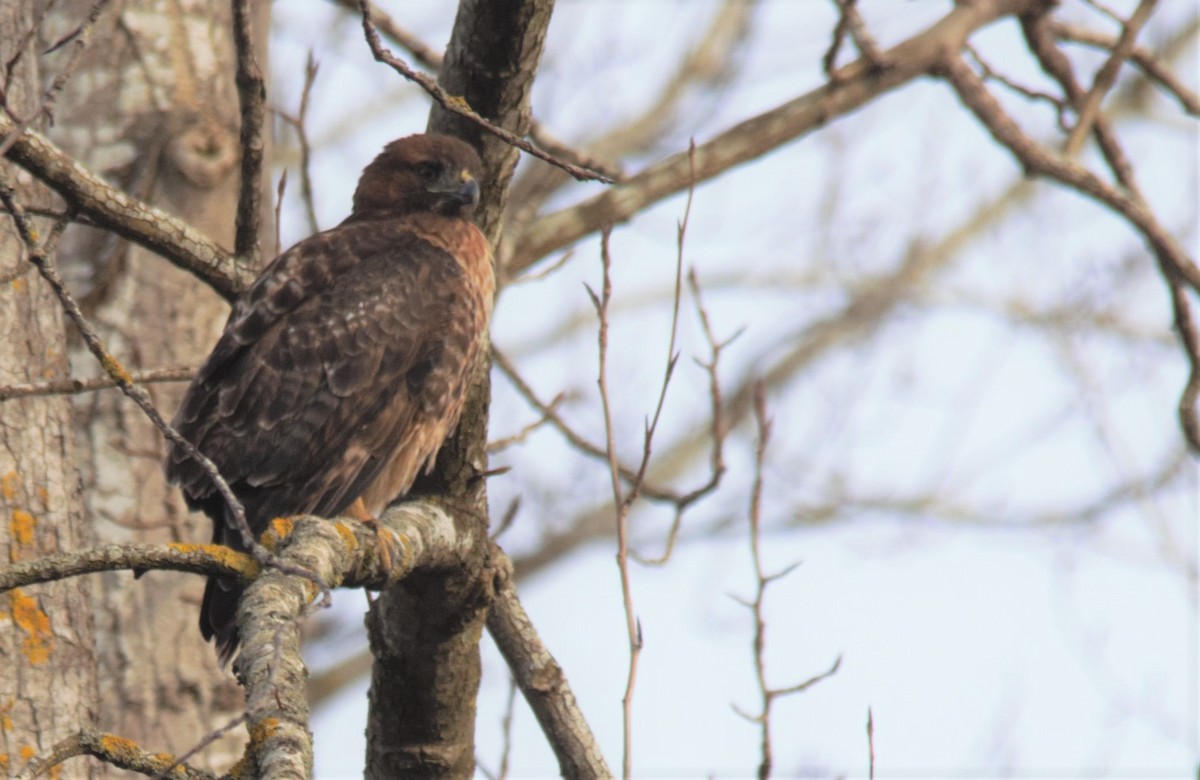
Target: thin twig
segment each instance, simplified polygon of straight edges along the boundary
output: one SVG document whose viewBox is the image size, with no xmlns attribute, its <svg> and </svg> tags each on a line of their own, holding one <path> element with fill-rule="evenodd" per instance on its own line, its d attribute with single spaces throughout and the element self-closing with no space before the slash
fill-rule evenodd
<svg viewBox="0 0 1200 780">
<path fill-rule="evenodd" d="M 41 384 L 31 384 L 0 386 L 0 402 L 16 398 L 61 395 L 73 395 L 117 387 L 118 383 L 113 377 L 106 375 L 86 379 L 72 378 Z M 146 384 L 188 381 L 195 375 L 196 368 L 181 367 L 153 370 L 131 374 L 131 380 L 137 384 Z"/>
<path fill-rule="evenodd" d="M 1127 22 L 1124 23 L 1116 44 L 1109 57 L 1096 74 L 1092 87 L 1079 105 L 1079 118 L 1063 148 L 1063 153 L 1068 156 L 1074 156 L 1080 149 L 1100 111 L 1100 106 L 1105 96 L 1112 87 L 1121 68 L 1132 52 L 1138 34 L 1153 11 L 1157 0 L 1142 0 Z"/>
<path fill-rule="evenodd" d="M 1185 112 L 1193 116 L 1200 116 L 1200 96 L 1186 86 L 1178 76 L 1150 50 L 1143 47 L 1135 46 L 1130 53 L 1130 60 L 1152 81 L 1158 84 L 1178 101 Z M 1095 31 L 1075 26 L 1049 17 L 1045 23 L 1050 32 L 1059 39 L 1103 49 L 1112 50 L 1118 42 L 1115 38 Z"/>
<path fill-rule="evenodd" d="M 635 612 L 629 570 L 628 518 L 631 507 L 622 487 L 621 469 L 617 458 L 614 426 L 608 386 L 607 364 L 609 323 L 608 316 L 612 293 L 611 270 L 611 256 L 609 250 L 610 229 L 604 229 L 601 234 L 601 253 L 603 276 L 601 292 L 599 296 L 588 286 L 587 290 L 598 316 L 598 348 L 599 359 L 597 380 L 603 413 L 606 447 L 616 518 L 617 560 L 629 650 L 629 663 L 625 690 L 622 698 L 623 740 L 622 778 L 629 779 L 632 768 L 632 705 L 638 665 L 643 643 L 641 628 Z M 635 486 L 630 490 L 638 489 L 635 476 Z"/>
<path fill-rule="evenodd" d="M 614 181 L 604 174 L 581 167 L 541 150 L 528 141 L 488 121 L 473 110 L 462 97 L 448 95 L 432 77 L 414 70 L 388 50 L 383 44 L 371 17 L 371 9 L 368 0 L 360 0 L 359 4 L 365 36 L 376 61 L 386 64 L 405 78 L 419 85 L 445 110 L 468 119 L 477 124 L 482 129 L 509 144 L 567 172 L 579 181 L 597 181 L 610 184 Z"/>
<path fill-rule="evenodd" d="M 235 256 L 243 265 L 253 268 L 260 267 L 259 231 L 261 224 L 262 177 L 264 150 L 265 83 L 254 52 L 254 38 L 251 24 L 253 4 L 248 0 L 232 0 L 233 20 L 233 35 L 237 52 L 236 63 L 236 80 L 240 112 L 241 181 L 236 220 Z"/>
<path fill-rule="evenodd" d="M 307 116 L 312 89 L 320 67 L 310 50 L 306 58 L 305 71 L 305 79 L 302 89 L 299 108 L 296 117 L 277 110 L 277 115 L 295 130 L 300 154 L 301 192 L 309 225 L 309 233 L 314 234 L 320 231 L 315 208 L 315 202 L 310 169 L 311 165 L 311 149 L 306 130 Z"/>
<path fill-rule="evenodd" d="M 92 29 L 110 0 L 98 0 L 93 5 L 83 23 L 68 35 L 48 48 L 45 54 L 70 43 L 72 47 L 71 54 L 66 65 L 61 69 L 44 94 L 38 108 L 27 116 L 20 118 L 13 116 L 16 125 L 0 143 L 0 158 L 4 156 L 22 133 L 42 116 L 45 115 L 49 123 L 53 124 L 53 105 L 57 97 L 78 66 L 82 56 L 88 45 Z"/>
<path fill-rule="evenodd" d="M 868 706 L 868 715 L 866 729 L 868 742 L 869 760 L 869 775 L 868 780 L 874 780 L 875 774 L 875 762 L 874 725 L 872 709 Z"/>
<path fill-rule="evenodd" d="M 841 656 L 837 658 L 829 669 L 797 684 L 782 688 L 772 688 L 767 681 L 765 656 L 767 623 L 764 608 L 766 592 L 771 584 L 792 572 L 799 564 L 793 564 L 778 572 L 768 574 L 764 566 L 761 547 L 762 501 L 767 446 L 771 435 L 771 423 L 767 415 L 765 387 L 761 380 L 755 384 L 753 408 L 757 433 L 754 463 L 754 476 L 750 495 L 749 518 L 750 549 L 756 584 L 753 601 L 734 597 L 751 611 L 754 624 L 752 647 L 756 680 L 760 699 L 760 712 L 755 715 L 748 714 L 735 705 L 734 710 L 745 719 L 760 726 L 760 761 L 757 773 L 759 780 L 767 780 L 771 775 L 774 760 L 771 727 L 772 707 L 777 699 L 802 692 L 835 673 L 840 666 Z"/>
</svg>

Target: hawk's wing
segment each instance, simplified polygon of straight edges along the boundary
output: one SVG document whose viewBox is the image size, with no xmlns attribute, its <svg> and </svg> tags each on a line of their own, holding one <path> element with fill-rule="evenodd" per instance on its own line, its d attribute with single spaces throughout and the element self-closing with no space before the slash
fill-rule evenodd
<svg viewBox="0 0 1200 780">
<path fill-rule="evenodd" d="M 477 296 L 470 295 L 462 263 L 447 251 L 445 237 L 424 235 L 408 220 L 348 223 L 307 240 L 280 256 L 232 313 L 224 334 L 187 394 L 175 420 L 177 429 L 211 459 L 244 503 L 256 535 L 275 516 L 309 513 L 330 516 L 340 513 L 375 479 L 404 440 L 425 426 L 445 424 L 450 386 L 461 386 L 475 354 L 474 344 L 460 344 L 461 323 L 477 321 Z M 171 453 L 167 477 L 180 483 L 191 506 L 203 508 L 214 518 L 214 540 L 241 545 L 223 529 L 223 503 L 201 467 L 177 449 Z"/>
</svg>

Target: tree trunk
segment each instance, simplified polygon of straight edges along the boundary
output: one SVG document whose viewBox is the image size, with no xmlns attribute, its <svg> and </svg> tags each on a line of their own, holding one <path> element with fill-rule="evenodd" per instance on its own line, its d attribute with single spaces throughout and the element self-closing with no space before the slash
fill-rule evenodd
<svg viewBox="0 0 1200 780">
<path fill-rule="evenodd" d="M 93 33 L 93 41 L 59 100 L 54 140 L 77 159 L 141 198 L 179 216 L 232 250 L 239 181 L 238 110 L 229 4 L 200 1 L 135 0 L 108 8 Z M 97 661 L 100 667 L 100 728 L 134 740 L 150 751 L 186 752 L 204 735 L 243 711 L 242 696 L 230 672 L 218 668 L 213 649 L 202 641 L 196 624 L 203 579 L 153 571 L 139 580 L 119 571 L 96 579 Z M 69 233 L 61 255 L 65 272 L 108 346 L 130 372 L 165 367 L 198 365 L 218 336 L 229 307 L 204 284 L 153 254 L 100 231 L 78 228 Z M 208 541 L 211 531 L 204 517 L 187 513 L 178 491 L 166 487 L 162 473 L 163 438 L 138 409 L 115 390 L 79 397 L 76 407 L 86 515 L 98 543 Z M 58 4 L 42 30 L 45 42 L 56 41 L 77 26 L 94 3 L 90 0 Z M 226 768 L 241 752 L 244 735 L 235 733 L 209 747 L 199 764 Z M 185 388 L 181 383 L 146 386 L 157 406 L 169 420 Z M 257 5 L 258 61 L 265 66 L 267 5 Z M 99 370 L 90 354 L 80 349 L 73 355 L 76 375 L 95 375 Z"/>
<path fill-rule="evenodd" d="M 96 667 L 92 661 L 93 629 L 90 580 L 79 578 L 11 592 L 0 598 L 0 666 L 9 672 L 0 676 L 0 773 L 8 775 L 96 717 Z M 7 552 L 7 561 L 14 562 L 85 547 L 78 480 L 75 473 L 71 405 L 63 396 L 17 398 L 4 403 L 0 431 L 0 544 Z M 63 316 L 55 296 L 26 257 L 24 245 L 8 218 L 0 219 L 0 385 L 39 383 L 67 377 L 68 365 Z M 5 95 L 8 109 L 22 117 L 33 117 L 40 104 L 37 47 L 29 34 L 36 22 L 33 7 L 26 3 L 0 4 L 0 61 L 13 64 Z M 5 177 L 17 183 L 15 197 L 24 208 L 45 207 L 53 203 L 50 194 L 9 162 L 0 161 Z M 49 220 L 35 220 L 40 236 L 48 234 Z M 99 777 L 104 771 L 92 766 L 87 776 Z"/>
<path fill-rule="evenodd" d="M 477 567 L 411 577 L 386 591 L 372 608 L 367 620 L 374 657 L 367 736 L 367 776 L 372 778 L 409 777 L 471 777 L 474 767 L 474 721 L 480 674 L 479 644 L 487 614 L 487 550 L 479 549 Z M 461 95 L 482 117 L 520 135 L 528 130 L 530 93 L 553 4 L 545 0 L 528 0 L 519 3 L 461 2 L 439 81 L 451 95 Z M 412 495 L 443 495 L 458 509 L 461 521 L 487 524 L 488 510 L 484 479 L 490 391 L 487 360 L 482 362 L 458 428 L 439 453 L 436 472 L 415 484 Z M 518 152 L 468 120 L 434 108 L 428 130 L 458 135 L 479 147 L 485 166 L 484 188 L 476 220 L 494 246 Z"/>
</svg>

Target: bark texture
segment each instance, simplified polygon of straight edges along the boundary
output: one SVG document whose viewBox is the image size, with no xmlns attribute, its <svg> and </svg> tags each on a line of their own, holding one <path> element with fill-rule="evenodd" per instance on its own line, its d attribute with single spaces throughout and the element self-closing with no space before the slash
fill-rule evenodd
<svg viewBox="0 0 1200 780">
<path fill-rule="evenodd" d="M 238 113 L 229 5 L 194 0 L 131 0 L 113 3 L 99 21 L 90 46 L 59 100 L 54 140 L 77 159 L 131 193 L 184 219 L 231 250 L 238 192 Z M 202 641 L 195 622 L 203 579 L 155 571 L 138 580 L 119 572 L 96 577 L 97 661 L 101 671 L 99 727 L 155 750 L 181 753 L 242 709 L 242 698 L 232 675 L 218 667 L 212 649 Z M 191 275 L 105 232 L 80 228 L 67 235 L 61 257 L 64 270 L 111 350 L 130 371 L 198 364 L 216 338 L 229 309 L 221 298 Z M 115 391 L 80 396 L 77 405 L 79 462 L 85 490 L 85 510 L 98 543 L 207 541 L 211 530 L 204 518 L 188 514 L 177 492 L 166 488 L 162 473 L 163 439 L 141 412 Z M 78 25 L 92 5 L 91 0 L 58 3 L 41 30 L 44 41 L 55 41 Z M 236 735 L 214 743 L 197 763 L 224 768 L 241 752 L 242 737 Z M 181 383 L 147 387 L 158 408 L 169 418 L 183 390 Z M 76 376 L 92 376 L 99 372 L 92 357 L 79 349 L 74 356 Z M 260 3 L 258 38 L 265 40 L 266 7 Z"/>
<path fill-rule="evenodd" d="M 0 699 L 0 773 L 6 777 L 96 716 L 96 670 L 91 658 L 93 631 L 90 601 L 91 583 L 85 579 L 73 579 L 28 589 L 15 589 L 0 597 Z M 51 553 L 83 547 L 87 541 L 81 521 L 79 485 L 75 475 L 70 401 L 62 396 L 21 398 L 5 402 L 0 417 L 0 548 L 5 549 L 7 562 L 23 561 Z M 24 246 L 7 217 L 0 220 L 0 385 L 51 381 L 68 376 L 68 365 L 63 316 L 55 297 L 25 256 Z M 27 3 L 0 3 L 0 60 L 13 66 L 5 97 L 9 109 L 22 117 L 32 117 L 40 104 L 37 47 L 29 33 L 37 22 L 33 6 Z M 26 208 L 51 204 L 50 193 L 8 162 L 0 162 L 5 179 L 16 183 L 16 200 Z M 104 773 L 99 767 L 79 768 L 77 776 L 99 777 Z M 43 236 L 49 232 L 49 222 L 40 219 L 35 223 Z"/>
</svg>

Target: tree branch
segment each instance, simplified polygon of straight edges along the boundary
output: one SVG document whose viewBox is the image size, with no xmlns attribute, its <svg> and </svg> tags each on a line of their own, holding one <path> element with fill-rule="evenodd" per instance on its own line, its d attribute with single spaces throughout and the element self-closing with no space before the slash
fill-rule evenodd
<svg viewBox="0 0 1200 780">
<path fill-rule="evenodd" d="M 250 0 L 232 0 L 232 25 L 237 54 L 236 80 L 241 117 L 240 127 L 241 181 L 236 220 L 235 256 L 241 266 L 255 269 L 260 266 L 259 234 L 261 222 L 262 176 L 264 149 L 264 119 L 265 87 L 262 74 L 254 55 Z"/>
<path fill-rule="evenodd" d="M 14 776 L 14 780 L 32 780 L 40 776 L 56 777 L 61 775 L 63 762 L 73 757 L 89 755 L 115 767 L 156 778 L 165 777 L 171 780 L 216 780 L 216 774 L 181 764 L 173 755 L 162 753 L 150 753 L 132 741 L 112 734 L 102 733 L 90 728 L 82 728 L 79 732 L 62 740 L 53 747 L 49 754 L 32 761 Z"/>
<path fill-rule="evenodd" d="M 96 227 L 107 229 L 156 253 L 199 278 L 228 300 L 232 300 L 253 281 L 256 272 L 238 264 L 222 248 L 188 224 L 167 213 L 133 198 L 89 171 L 39 133 L 26 129 L 13 144 L 6 156 L 58 193 L 72 209 L 89 218 Z M 10 119 L 0 114 L 0 136 L 7 137 L 17 129 Z"/>
<path fill-rule="evenodd" d="M 865 57 L 838 70 L 826 85 L 735 126 L 695 149 L 694 179 L 688 151 L 674 154 L 594 197 L 536 220 L 511 245 L 504 247 L 498 262 L 503 275 L 510 278 L 545 256 L 607 226 L 622 223 L 650 205 L 687 188 L 690 182 L 704 182 L 746 161 L 760 157 L 857 108 L 884 93 L 926 74 L 949 51 L 959 51 L 973 31 L 1008 14 L 1025 13 L 1048 4 L 1048 0 L 993 0 L 989 2 L 961 3 L 926 31 L 882 53 L 886 67 L 879 68 Z"/>
<path fill-rule="evenodd" d="M 71 395 L 117 387 L 118 381 L 111 376 L 105 375 L 86 379 L 72 378 L 41 384 L 29 384 L 0 386 L 0 402 L 16 398 L 36 396 Z M 196 368 L 169 368 L 131 374 L 132 381 L 137 384 L 145 384 L 188 381 L 195 375 Z"/>
<path fill-rule="evenodd" d="M 554 749 L 562 776 L 570 778 L 611 778 L 612 774 L 582 713 L 562 669 L 541 640 L 532 622 L 519 601 L 512 576 L 511 563 L 498 548 L 493 548 L 493 558 L 501 572 L 487 622 L 489 632 L 507 663 L 520 690 L 539 722 L 550 746 Z"/>
</svg>

